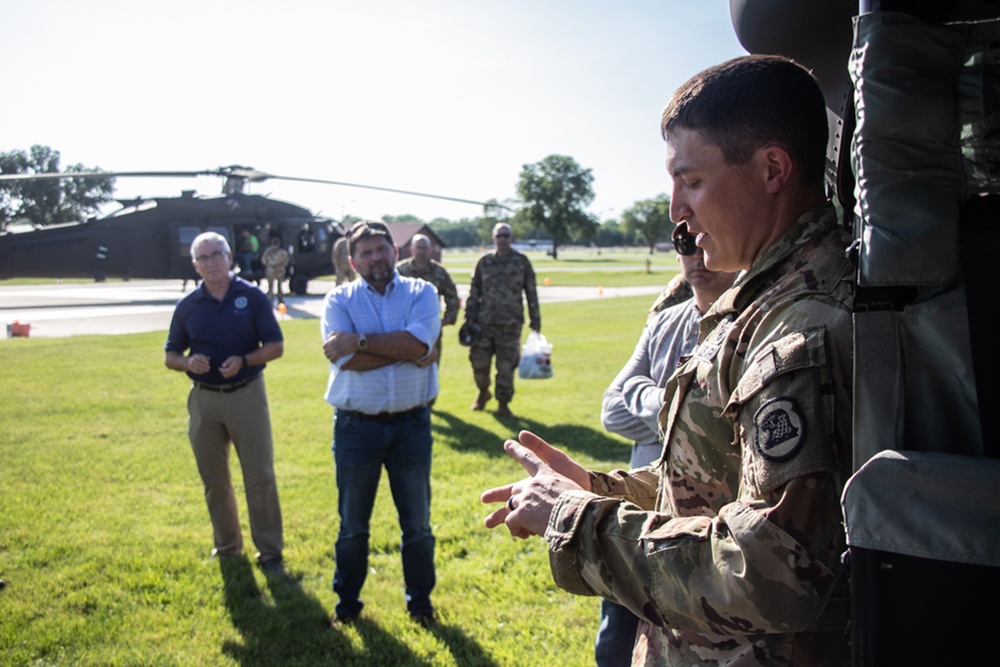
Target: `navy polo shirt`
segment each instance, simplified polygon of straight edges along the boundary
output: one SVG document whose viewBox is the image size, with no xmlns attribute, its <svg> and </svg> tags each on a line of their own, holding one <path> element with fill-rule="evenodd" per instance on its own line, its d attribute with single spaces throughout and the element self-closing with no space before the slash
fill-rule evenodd
<svg viewBox="0 0 1000 667">
<path fill-rule="evenodd" d="M 211 384 L 228 384 L 259 376 L 264 369 L 264 365 L 241 368 L 237 375 L 227 379 L 220 374 L 218 368 L 229 356 L 250 354 L 264 343 L 283 341 L 283 335 L 268 299 L 256 286 L 236 276 L 232 276 L 228 292 L 221 302 L 212 297 L 202 284 L 194 291 L 179 301 L 173 315 L 165 347 L 166 351 L 183 353 L 190 348 L 191 354 L 205 354 L 210 360 L 212 369 L 206 374 L 187 374 L 194 380 Z"/>
</svg>

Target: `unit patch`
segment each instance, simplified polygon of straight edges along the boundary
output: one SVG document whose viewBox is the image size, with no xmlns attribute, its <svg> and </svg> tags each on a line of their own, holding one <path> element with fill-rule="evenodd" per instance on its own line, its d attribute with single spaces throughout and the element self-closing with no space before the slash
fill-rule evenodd
<svg viewBox="0 0 1000 667">
<path fill-rule="evenodd" d="M 777 462 L 787 461 L 796 455 L 804 440 L 806 425 L 796 400 L 789 397 L 778 397 L 765 402 L 754 415 L 754 432 L 753 437 L 756 450 L 766 459 Z"/>
<path fill-rule="evenodd" d="M 235 299 L 234 304 L 237 310 L 242 310 L 246 308 L 248 304 L 248 299 L 244 296 L 239 296 Z"/>
</svg>

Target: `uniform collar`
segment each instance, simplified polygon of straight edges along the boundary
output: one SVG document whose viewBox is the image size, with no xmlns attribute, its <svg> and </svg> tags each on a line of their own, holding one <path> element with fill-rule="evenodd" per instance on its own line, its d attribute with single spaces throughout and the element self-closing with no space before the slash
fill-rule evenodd
<svg viewBox="0 0 1000 667">
<path fill-rule="evenodd" d="M 716 302 L 711 310 L 720 313 L 739 311 L 746 305 L 748 298 L 753 298 L 756 294 L 759 279 L 784 262 L 806 243 L 815 238 L 826 234 L 837 225 L 837 215 L 832 203 L 827 201 L 804 214 L 757 258 L 749 270 L 742 272 L 731 289 L 726 291 Z"/>
</svg>

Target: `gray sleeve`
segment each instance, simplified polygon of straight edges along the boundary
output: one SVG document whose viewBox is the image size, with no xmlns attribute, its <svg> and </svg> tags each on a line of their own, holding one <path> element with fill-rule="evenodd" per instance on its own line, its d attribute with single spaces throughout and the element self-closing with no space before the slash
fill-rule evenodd
<svg viewBox="0 0 1000 667">
<path fill-rule="evenodd" d="M 659 443 L 659 431 L 658 416 L 664 401 L 664 386 L 676 368 L 681 355 L 690 353 L 697 341 L 697 323 L 700 317 L 692 299 L 667 309 L 648 321 L 630 359 L 605 393 L 602 406 L 602 423 L 608 431 L 624 436 L 640 444 Z"/>
<path fill-rule="evenodd" d="M 640 444 L 646 444 L 658 441 L 658 425 L 656 419 L 659 409 L 655 409 L 651 424 L 633 410 L 635 399 L 635 391 L 630 389 L 628 398 L 625 394 L 625 389 L 633 380 L 654 382 L 649 376 L 651 372 L 649 353 L 649 338 L 651 329 L 648 325 L 643 331 L 631 357 L 605 392 L 602 403 L 601 420 L 605 429 Z M 662 388 L 660 391 L 662 404 Z"/>
</svg>

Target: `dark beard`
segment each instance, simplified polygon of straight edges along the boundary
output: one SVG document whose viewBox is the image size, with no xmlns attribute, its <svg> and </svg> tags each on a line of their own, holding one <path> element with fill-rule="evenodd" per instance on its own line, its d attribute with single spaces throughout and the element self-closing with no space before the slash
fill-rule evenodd
<svg viewBox="0 0 1000 667">
<path fill-rule="evenodd" d="M 387 284 L 391 279 L 393 275 L 393 268 L 386 263 L 381 262 L 372 266 L 370 272 L 362 275 L 365 281 L 374 286 L 382 286 Z"/>
</svg>

